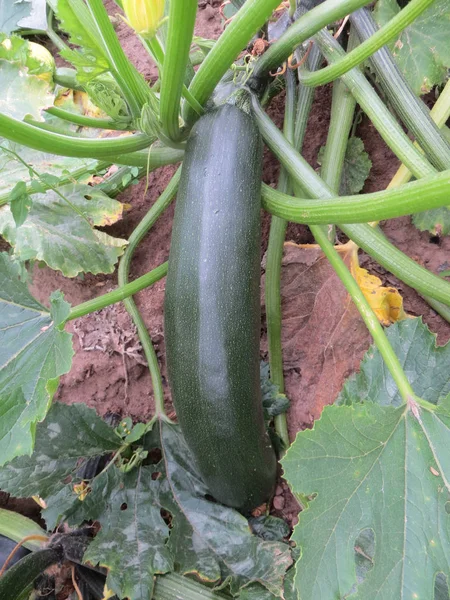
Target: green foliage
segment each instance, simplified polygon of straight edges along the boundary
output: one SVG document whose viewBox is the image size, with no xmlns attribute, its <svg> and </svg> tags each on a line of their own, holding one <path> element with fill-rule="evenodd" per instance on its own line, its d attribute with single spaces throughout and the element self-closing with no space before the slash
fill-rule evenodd
<svg viewBox="0 0 450 600">
<path fill-rule="evenodd" d="M 421 231 L 428 231 L 433 235 L 442 236 L 450 234 L 450 209 L 447 207 L 441 207 L 441 208 L 429 210 L 424 212 L 413 215 L 412 219 L 415 226 Z"/>
<path fill-rule="evenodd" d="M 50 86 L 49 82 L 42 79 L 35 75 L 28 74 L 27 69 L 15 63 L 0 59 L 0 84 L 2 91 L 0 98 L 0 112 L 17 119 L 22 120 L 25 116 L 30 115 L 37 120 L 41 120 L 40 114 L 41 110 L 53 104 L 53 96 L 50 90 Z"/>
<path fill-rule="evenodd" d="M 107 585 L 121 598 L 128 597 L 132 600 L 147 600 L 152 594 L 155 574 L 176 570 L 183 574 L 194 574 L 203 581 L 216 585 L 225 580 L 235 594 L 243 586 L 256 581 L 280 598 L 285 572 L 292 562 L 289 546 L 277 541 L 265 541 L 253 535 L 245 518 L 237 512 L 207 499 L 208 491 L 199 477 L 178 426 L 162 420 L 133 447 L 123 445 L 123 437 L 107 426 L 91 409 L 79 404 L 68 406 L 54 403 L 45 422 L 38 426 L 35 451 L 31 458 L 18 458 L 0 470 L 0 488 L 18 496 L 40 495 L 49 507 L 42 513 L 50 529 L 64 520 L 73 527 L 93 518 L 100 522 L 101 529 L 88 548 L 84 560 L 108 566 Z M 92 479 L 83 483 L 79 470 L 82 463 L 95 455 L 107 455 L 116 451 L 116 462 L 111 463 Z M 132 469 L 127 469 L 137 452 L 144 459 Z"/>
<path fill-rule="evenodd" d="M 19 228 L 13 213 L 13 206 L 6 205 L 0 208 L 0 233 L 13 247 L 16 256 L 23 260 L 42 260 L 53 269 L 60 270 L 66 277 L 74 277 L 81 272 L 102 273 L 111 273 L 126 245 L 126 240 L 112 237 L 94 227 L 109 225 L 121 218 L 122 205 L 101 192 L 89 186 L 81 184 L 69 184 L 58 188 L 42 193 L 33 194 L 33 201 L 22 198 L 22 204 L 26 206 L 31 205 L 28 215 Z M 19 182 L 20 191 L 24 191 Z"/>
<path fill-rule="evenodd" d="M 340 188 L 340 195 L 352 195 L 357 194 L 362 190 L 371 170 L 372 164 L 368 154 L 365 150 L 363 141 L 359 137 L 351 136 L 348 141 L 342 173 Z"/>
<path fill-rule="evenodd" d="M 8 0 L 0 0 L 0 31 L 8 34 L 21 28 L 41 29 L 45 30 L 46 26 L 46 4 L 45 0 L 24 0 L 20 1 Z"/>
<path fill-rule="evenodd" d="M 450 46 L 448 42 L 450 34 L 450 3 L 446 0 L 435 0 L 411 25 L 404 29 L 398 37 L 389 44 L 399 67 L 417 95 L 425 94 L 431 90 L 433 86 L 444 83 L 447 78 L 447 71 L 450 66 Z M 396 0 L 378 0 L 374 12 L 374 16 L 380 26 L 385 24 L 400 11 L 400 7 Z"/>
<path fill-rule="evenodd" d="M 273 384 L 270 378 L 270 370 L 269 363 L 261 362 L 260 367 L 260 381 L 265 421 L 270 421 L 275 416 L 283 413 L 288 410 L 290 403 L 285 394 L 280 393 L 277 385 Z"/>
<path fill-rule="evenodd" d="M 109 66 L 105 52 L 96 30 L 95 24 L 85 3 L 81 0 L 48 0 L 60 22 L 60 26 L 69 36 L 70 41 L 77 49 L 67 47 L 60 52 L 61 56 L 77 69 L 77 77 L 80 83 L 84 84 L 108 70 Z"/>
<path fill-rule="evenodd" d="M 50 311 L 31 297 L 26 284 L 19 279 L 19 268 L 5 252 L 0 257 L 0 464 L 24 454 L 31 454 L 33 448 L 36 424 L 44 419 L 57 386 L 59 377 L 70 370 L 73 352 L 70 335 L 60 330 L 58 326 L 68 314 L 69 306 L 63 299 L 62 294 L 58 292 L 52 294 Z"/>
<path fill-rule="evenodd" d="M 396 323 L 389 330 L 390 341 L 394 344 L 416 391 L 425 395 L 431 404 L 421 403 L 412 398 L 405 404 L 399 404 L 395 387 L 382 366 L 377 351 L 371 348 L 363 361 L 361 373 L 345 385 L 345 405 L 326 407 L 313 430 L 300 432 L 282 462 L 286 477 L 295 493 L 313 495 L 314 499 L 302 514 L 293 536 L 302 552 L 296 567 L 296 586 L 300 597 L 324 600 L 346 597 L 365 600 L 401 598 L 413 594 L 425 598 L 433 598 L 436 572 L 450 576 L 447 554 L 450 542 L 449 490 L 450 466 L 448 455 L 450 440 L 450 395 L 446 395 L 448 384 L 448 347 L 436 348 L 434 339 L 419 319 Z M 360 556 L 355 556 L 355 546 L 359 549 L 371 539 L 360 535 L 368 529 L 373 531 L 375 542 L 372 565 L 361 568 Z"/>
</svg>

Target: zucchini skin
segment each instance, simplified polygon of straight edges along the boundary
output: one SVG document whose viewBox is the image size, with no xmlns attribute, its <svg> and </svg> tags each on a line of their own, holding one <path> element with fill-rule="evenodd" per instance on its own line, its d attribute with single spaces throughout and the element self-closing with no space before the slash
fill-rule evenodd
<svg viewBox="0 0 450 600">
<path fill-rule="evenodd" d="M 168 373 L 176 412 L 184 436 L 209 491 L 221 503 L 248 512 L 268 499 L 275 484 L 277 461 L 263 422 L 259 367 L 260 319 L 260 201 L 262 158 L 262 145 L 259 132 L 253 118 L 235 106 L 225 104 L 203 116 L 195 125 L 188 140 L 176 204 L 165 296 L 165 334 Z"/>
</svg>

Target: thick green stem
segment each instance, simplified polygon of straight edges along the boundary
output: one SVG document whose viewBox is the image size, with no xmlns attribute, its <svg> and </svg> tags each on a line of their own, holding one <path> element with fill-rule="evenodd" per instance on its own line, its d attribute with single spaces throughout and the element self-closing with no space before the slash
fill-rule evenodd
<svg viewBox="0 0 450 600">
<path fill-rule="evenodd" d="M 112 138 L 100 139 L 77 138 L 70 136 L 43 130 L 3 114 L 0 114 L 0 136 L 22 145 L 41 151 L 64 156 L 96 158 L 104 159 L 127 153 L 131 153 L 147 147 L 155 141 L 149 136 L 142 134 Z"/>
<path fill-rule="evenodd" d="M 130 123 L 122 123 L 116 120 L 108 118 L 103 119 L 90 117 L 74 113 L 54 106 L 46 109 L 46 112 L 51 115 L 69 122 L 85 127 L 90 127 L 98 129 L 119 130 L 128 130 Z"/>
<path fill-rule="evenodd" d="M 450 324 L 450 306 L 444 304 L 428 296 L 423 295 L 424 300 L 444 319 Z"/>
<path fill-rule="evenodd" d="M 311 230 L 316 240 L 350 295 L 373 338 L 376 346 L 379 351 L 397 386 L 404 401 L 405 402 L 414 397 L 414 393 L 400 362 L 387 337 L 377 317 L 365 297 L 362 291 L 348 269 L 331 242 L 321 228 L 317 226 L 311 226 Z"/>
<path fill-rule="evenodd" d="M 253 75 L 256 79 L 264 76 L 287 60 L 294 51 L 296 47 L 303 43 L 324 27 L 329 24 L 344 17 L 354 11 L 368 4 L 367 0 L 327 0 L 314 8 L 306 12 L 274 43 L 270 47 L 259 59 L 254 68 Z"/>
<path fill-rule="evenodd" d="M 336 79 L 361 63 L 387 43 L 417 18 L 425 9 L 429 7 L 434 0 L 411 0 L 408 4 L 385 25 L 356 48 L 325 68 L 315 73 L 304 73 L 301 78 L 303 84 L 309 86 L 316 86 L 328 83 Z"/>
<path fill-rule="evenodd" d="M 160 116 L 164 131 L 168 138 L 174 141 L 178 141 L 183 137 L 180 128 L 180 105 L 186 69 L 189 59 L 189 55 L 193 34 L 197 9 L 197 0 L 171 0 L 170 4 L 169 21 L 164 61 L 162 71 L 161 93 L 160 100 Z"/>
<path fill-rule="evenodd" d="M 319 201 L 289 196 L 264 184 L 262 188 L 262 195 L 264 208 L 274 215 L 296 223 L 312 224 L 367 223 L 373 221 L 378 221 L 421 212 L 428 209 L 437 208 L 448 205 L 450 194 L 450 169 L 402 186 L 373 193 L 337 197 L 334 189 L 333 197 L 323 198 Z"/>
<path fill-rule="evenodd" d="M 279 3 L 279 0 L 247 0 L 223 33 L 207 56 L 194 77 L 189 87 L 189 91 L 203 107 L 217 85 L 217 84 L 239 54 L 246 46 L 256 32 L 263 26 Z M 186 101 L 183 107 L 183 116 L 186 123 L 190 125 L 198 118 L 197 114 Z"/>
<path fill-rule="evenodd" d="M 274 384 L 278 386 L 280 393 L 284 392 L 284 381 L 282 351 L 282 341 L 281 337 L 282 327 L 281 296 L 281 266 L 287 222 L 277 217 L 273 217 L 271 223 L 268 243 L 265 286 L 265 299 L 270 373 L 270 377 Z M 284 123 L 284 134 L 292 142 L 294 138 L 295 128 L 296 93 L 296 79 L 293 71 L 287 71 L 286 76 L 286 97 Z M 287 449 L 289 445 L 289 438 L 286 413 L 275 416 L 274 423 L 275 429 Z M 282 168 L 277 186 L 280 191 L 289 191 L 289 182 L 287 174 Z"/>
<path fill-rule="evenodd" d="M 396 112 L 415 137 L 420 146 L 437 169 L 442 170 L 450 168 L 450 145 L 440 131 L 439 127 L 431 117 L 430 112 L 425 104 L 413 91 L 397 65 L 389 49 L 384 47 L 370 57 L 370 64 L 376 74 L 377 82 L 386 94 L 394 107 Z M 377 31 L 377 26 L 369 10 L 361 9 L 350 15 L 351 22 L 361 40 L 365 40 Z"/>
<path fill-rule="evenodd" d="M 167 273 L 168 263 L 166 262 L 130 283 L 113 291 L 88 301 L 72 307 L 66 321 L 67 322 L 94 312 L 121 301 L 135 294 L 165 277 Z"/>
<path fill-rule="evenodd" d="M 102 0 L 86 0 L 88 7 L 96 26 L 98 36 L 101 40 L 109 61 L 112 72 L 118 83 L 134 117 L 139 118 L 141 113 L 142 107 L 148 100 L 149 93 L 149 89 L 147 84 L 141 75 L 130 62 L 126 56 L 121 46 Z"/>
<path fill-rule="evenodd" d="M 304 140 L 306 133 L 308 118 L 311 110 L 315 92 L 314 88 L 309 88 L 302 86 L 299 82 L 298 89 L 297 112 L 296 118 L 294 140 L 293 145 L 300 153 L 303 146 Z M 312 72 L 318 69 L 323 59 L 320 51 L 315 43 L 308 54 L 307 62 L 308 67 Z"/>
<path fill-rule="evenodd" d="M 428 295 L 450 306 L 450 284 L 420 266 L 389 242 L 379 230 L 365 224 L 345 225 L 341 223 L 339 227 L 349 237 L 388 270 L 394 274 L 400 279 L 423 294 Z M 312 198 L 321 198 L 325 199 L 333 197 L 333 193 L 320 177 L 305 160 L 287 141 L 283 135 L 264 112 L 254 97 L 253 102 L 254 114 L 263 137 L 268 145 L 289 173 L 293 181 Z"/>
<path fill-rule="evenodd" d="M 356 68 L 344 74 L 342 80 L 351 92 L 387 144 L 397 156 L 413 173 L 417 177 L 429 175 L 437 171 L 414 145 L 405 133 L 400 125 L 389 111 L 360 70 Z M 346 54 L 339 44 L 328 31 L 322 30 L 313 37 L 330 64 L 334 63 L 341 56 Z"/>
<path fill-rule="evenodd" d="M 128 278 L 132 257 L 137 247 L 159 217 L 166 209 L 174 197 L 177 191 L 181 172 L 180 167 L 164 191 L 132 233 L 128 241 L 128 245 L 120 262 L 118 272 L 118 283 L 122 288 L 128 284 Z M 136 327 L 147 361 L 152 381 L 155 405 L 155 410 L 157 415 L 165 414 L 164 405 L 164 393 L 158 361 L 150 336 L 143 319 L 132 297 L 124 299 L 124 304 Z"/>
<path fill-rule="evenodd" d="M 111 158 L 111 162 L 121 165 L 144 167 L 150 172 L 160 167 L 170 164 L 174 164 L 182 161 L 184 156 L 184 151 L 163 146 L 152 146 L 146 151 L 136 152 L 127 154 L 119 155 Z"/>
</svg>

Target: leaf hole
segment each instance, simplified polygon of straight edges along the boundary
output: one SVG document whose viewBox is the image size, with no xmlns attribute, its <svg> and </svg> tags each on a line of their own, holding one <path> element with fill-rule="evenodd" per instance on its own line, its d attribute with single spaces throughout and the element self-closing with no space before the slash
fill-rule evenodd
<svg viewBox="0 0 450 600">
<path fill-rule="evenodd" d="M 355 593 L 358 587 L 363 583 L 374 564 L 373 558 L 375 553 L 375 537 L 374 530 L 370 528 L 365 528 L 359 533 L 355 541 L 354 548 L 354 554 L 356 578 L 356 583 L 352 588 L 351 593 Z"/>
<path fill-rule="evenodd" d="M 92 198 L 92 196 L 88 194 L 85 194 L 84 197 L 86 200 L 91 200 Z"/>
<path fill-rule="evenodd" d="M 151 474 L 151 478 L 152 480 L 156 480 L 160 478 L 161 477 L 161 473 L 157 471 L 158 472 L 155 472 Z"/>
<path fill-rule="evenodd" d="M 127 510 L 128 506 L 127 507 L 127 503 L 122 503 L 120 507 L 120 510 L 123 511 Z"/>
<path fill-rule="evenodd" d="M 450 591 L 449 587 L 448 580 L 444 573 L 440 572 L 441 573 L 437 573 L 435 580 L 434 593 L 434 600 L 445 600 L 450 597 Z"/>
</svg>

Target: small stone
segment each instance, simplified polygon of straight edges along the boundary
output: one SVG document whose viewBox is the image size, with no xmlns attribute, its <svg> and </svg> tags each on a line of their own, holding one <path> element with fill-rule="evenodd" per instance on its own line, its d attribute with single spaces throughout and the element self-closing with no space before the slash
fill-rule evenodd
<svg viewBox="0 0 450 600">
<path fill-rule="evenodd" d="M 298 516 L 293 516 L 291 521 L 292 527 L 296 526 L 298 524 L 299 520 Z"/>
<path fill-rule="evenodd" d="M 283 487 L 280 485 L 279 484 L 276 488 L 275 496 L 279 496 L 283 494 Z"/>
<path fill-rule="evenodd" d="M 273 505 L 276 510 L 282 510 L 285 504 L 285 500 L 283 496 L 276 496 L 273 501 Z"/>
</svg>

